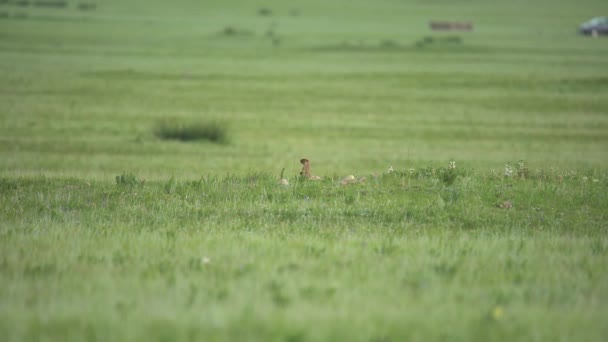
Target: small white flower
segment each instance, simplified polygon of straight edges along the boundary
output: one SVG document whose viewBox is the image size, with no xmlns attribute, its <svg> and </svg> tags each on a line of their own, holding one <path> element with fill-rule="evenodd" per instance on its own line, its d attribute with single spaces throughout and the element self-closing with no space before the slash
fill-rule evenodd
<svg viewBox="0 0 608 342">
<path fill-rule="evenodd" d="M 201 263 L 204 264 L 208 264 L 212 261 L 211 260 L 209 257 L 205 256 L 201 258 Z"/>
<path fill-rule="evenodd" d="M 507 177 L 511 177 L 513 173 L 513 170 L 510 164 L 506 164 L 505 167 L 504 172 L 504 176 Z"/>
<path fill-rule="evenodd" d="M 585 183 L 588 179 L 586 176 L 583 176 L 582 179 Z"/>
<path fill-rule="evenodd" d="M 450 161 L 449 164 L 449 169 L 454 170 L 456 168 L 456 164 L 455 161 Z"/>
<path fill-rule="evenodd" d="M 596 179 L 591 180 L 596 183 L 599 182 L 599 181 L 600 180 Z"/>
<path fill-rule="evenodd" d="M 409 171 L 410 174 L 412 174 L 416 171 L 415 170 L 414 168 L 410 168 Z"/>
<path fill-rule="evenodd" d="M 389 174 L 394 172 L 394 170 L 392 166 L 390 166 L 387 171 L 388 174 L 389 172 Z"/>
</svg>

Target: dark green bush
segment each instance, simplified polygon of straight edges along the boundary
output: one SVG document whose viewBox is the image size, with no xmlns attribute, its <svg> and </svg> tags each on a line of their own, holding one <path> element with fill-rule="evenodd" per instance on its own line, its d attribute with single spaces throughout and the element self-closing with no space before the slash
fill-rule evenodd
<svg viewBox="0 0 608 342">
<path fill-rule="evenodd" d="M 166 121 L 160 123 L 155 130 L 155 135 L 159 138 L 165 140 L 193 141 L 200 140 L 205 140 L 216 143 L 228 143 L 228 126 L 224 123 L 216 121 L 202 122 L 186 123 L 171 121 Z"/>
</svg>

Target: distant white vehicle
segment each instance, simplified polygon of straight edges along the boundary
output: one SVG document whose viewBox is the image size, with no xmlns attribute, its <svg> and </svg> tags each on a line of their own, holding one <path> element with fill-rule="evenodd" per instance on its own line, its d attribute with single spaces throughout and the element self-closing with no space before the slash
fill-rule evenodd
<svg viewBox="0 0 608 342">
<path fill-rule="evenodd" d="M 590 20 L 580 25 L 579 30 L 580 34 L 595 36 L 608 34 L 608 17 L 597 17 Z"/>
</svg>

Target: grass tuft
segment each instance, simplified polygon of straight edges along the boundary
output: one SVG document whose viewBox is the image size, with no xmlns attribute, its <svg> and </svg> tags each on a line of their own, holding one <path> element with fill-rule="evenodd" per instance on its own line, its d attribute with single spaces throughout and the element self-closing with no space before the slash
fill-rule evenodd
<svg viewBox="0 0 608 342">
<path fill-rule="evenodd" d="M 164 140 L 175 140 L 187 142 L 192 141 L 203 140 L 223 144 L 228 143 L 228 127 L 226 123 L 217 121 L 211 121 L 188 123 L 173 121 L 164 121 L 159 123 L 154 132 L 155 136 Z"/>
<path fill-rule="evenodd" d="M 415 47 L 422 48 L 430 46 L 440 47 L 457 46 L 463 44 L 462 38 L 458 36 L 449 36 L 439 37 L 425 36 L 425 37 L 415 42 Z"/>
<path fill-rule="evenodd" d="M 120 186 L 134 186 L 139 185 L 144 183 L 145 182 L 137 178 L 138 177 L 133 174 L 129 173 L 122 173 L 121 175 L 117 175 L 115 178 L 116 180 L 116 184 Z"/>
</svg>

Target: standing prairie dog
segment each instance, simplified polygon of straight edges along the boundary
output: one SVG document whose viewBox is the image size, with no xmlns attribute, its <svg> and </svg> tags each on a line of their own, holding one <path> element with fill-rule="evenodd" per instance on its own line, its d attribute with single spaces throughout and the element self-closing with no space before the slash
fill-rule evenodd
<svg viewBox="0 0 608 342">
<path fill-rule="evenodd" d="M 303 166 L 301 171 L 300 174 L 302 176 L 307 177 L 305 178 L 310 178 L 311 176 L 310 161 L 309 160 L 304 158 L 305 159 L 301 159 L 300 162 Z"/>
<path fill-rule="evenodd" d="M 312 175 L 311 170 L 310 163 L 311 162 L 307 159 L 304 158 L 300 160 L 300 162 L 303 166 L 300 175 L 308 179 L 315 180 L 320 180 L 320 177 Z"/>
</svg>

